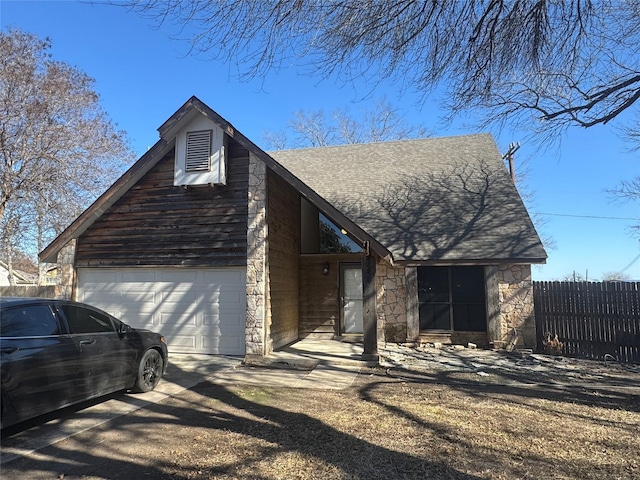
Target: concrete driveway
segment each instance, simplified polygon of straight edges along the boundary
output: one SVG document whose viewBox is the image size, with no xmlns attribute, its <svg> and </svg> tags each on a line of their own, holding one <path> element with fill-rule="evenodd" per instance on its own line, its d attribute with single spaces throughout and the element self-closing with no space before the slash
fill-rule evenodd
<svg viewBox="0 0 640 480">
<path fill-rule="evenodd" d="M 242 365 L 242 357 L 234 357 L 203 355 L 172 354 L 166 374 L 154 391 L 142 394 L 118 393 L 76 406 L 67 408 L 8 429 L 3 434 L 0 455 L 0 465 L 55 443 L 151 404 L 156 403 L 205 381 L 221 385 L 259 385 L 302 388 L 340 389 L 348 387 L 355 379 L 361 367 L 352 365 L 318 365 L 310 369 L 251 367 Z"/>
</svg>

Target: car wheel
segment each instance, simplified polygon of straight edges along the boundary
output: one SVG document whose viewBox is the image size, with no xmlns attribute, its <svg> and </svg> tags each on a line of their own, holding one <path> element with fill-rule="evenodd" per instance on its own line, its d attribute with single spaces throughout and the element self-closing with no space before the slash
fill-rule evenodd
<svg viewBox="0 0 640 480">
<path fill-rule="evenodd" d="M 150 349 L 145 352 L 139 364 L 134 390 L 138 392 L 148 392 L 154 389 L 159 382 L 162 375 L 163 367 L 163 360 L 161 355 L 156 349 Z"/>
</svg>

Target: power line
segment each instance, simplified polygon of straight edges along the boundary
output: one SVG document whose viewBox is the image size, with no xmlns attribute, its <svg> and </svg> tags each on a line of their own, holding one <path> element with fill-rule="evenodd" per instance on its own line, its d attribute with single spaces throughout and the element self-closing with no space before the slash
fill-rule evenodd
<svg viewBox="0 0 640 480">
<path fill-rule="evenodd" d="M 623 220 L 640 221 L 640 218 L 626 217 L 601 216 L 587 215 L 560 214 L 554 213 L 532 212 L 532 214 L 538 215 L 555 216 L 563 217 L 580 218 L 598 219 L 619 220 Z"/>
<path fill-rule="evenodd" d="M 620 272 L 623 273 L 636 263 L 639 259 L 640 261 L 640 254 L 638 254 L 627 266 L 623 268 Z"/>
</svg>

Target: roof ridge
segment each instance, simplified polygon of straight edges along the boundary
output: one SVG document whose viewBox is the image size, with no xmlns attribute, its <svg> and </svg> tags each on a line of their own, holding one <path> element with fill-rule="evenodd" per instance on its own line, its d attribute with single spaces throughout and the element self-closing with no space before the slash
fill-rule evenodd
<svg viewBox="0 0 640 480">
<path fill-rule="evenodd" d="M 365 146 L 380 145 L 392 145 L 424 142 L 435 141 L 450 139 L 458 139 L 468 137 L 473 137 L 488 136 L 493 138 L 491 132 L 479 132 L 477 133 L 465 134 L 415 138 L 411 139 L 388 140 L 383 141 L 356 143 L 350 143 L 335 145 L 327 145 L 312 147 L 289 148 L 276 150 L 269 150 L 265 152 L 269 154 L 276 152 L 283 152 L 316 150 L 345 148 L 356 148 Z"/>
</svg>

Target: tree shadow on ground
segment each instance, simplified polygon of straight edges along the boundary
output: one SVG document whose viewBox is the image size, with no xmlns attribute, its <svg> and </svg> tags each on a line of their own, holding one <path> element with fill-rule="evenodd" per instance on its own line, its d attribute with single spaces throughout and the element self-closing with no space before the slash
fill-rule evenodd
<svg viewBox="0 0 640 480">
<path fill-rule="evenodd" d="M 431 372 L 423 372 L 399 368 L 375 369 L 368 380 L 359 386 L 359 395 L 364 400 L 378 405 L 398 418 L 422 426 L 440 437 L 443 443 L 456 444 L 479 465 L 499 465 L 510 470 L 510 478 L 528 478 L 531 471 L 544 472 L 541 478 L 569 477 L 566 478 L 587 478 L 574 472 L 589 471 L 589 478 L 617 478 L 625 468 L 611 461 L 609 474 L 593 477 L 601 467 L 600 459 L 591 457 L 579 458 L 585 450 L 593 449 L 594 453 L 607 452 L 625 456 L 634 451 L 627 439 L 636 437 L 637 415 L 626 414 L 640 412 L 640 388 L 636 386 L 616 386 L 539 382 L 527 375 L 510 372 L 493 373 L 493 381 L 472 379 L 474 374 L 464 370 Z M 420 407 L 389 397 L 387 386 L 400 383 L 412 396 L 423 399 Z M 474 435 L 465 436 L 465 422 L 476 422 L 492 427 L 481 433 L 490 441 L 479 444 Z M 525 444 L 529 441 L 539 445 L 547 442 L 550 447 L 557 449 L 554 455 L 548 455 L 548 451 L 521 446 L 523 436 Z M 604 437 L 594 437 L 580 432 L 587 427 Z M 456 411 L 463 411 L 468 414 L 456 419 Z M 509 462 L 512 456 L 518 460 L 512 466 Z M 490 411 L 479 405 L 492 405 Z M 609 410 L 612 415 L 602 414 L 603 409 Z M 483 430 L 481 426 L 475 428 L 476 433 Z M 439 411 L 437 415 L 431 415 L 435 408 Z M 565 448 L 574 449 L 570 455 Z M 620 437 L 611 432 L 623 433 Z"/>
<path fill-rule="evenodd" d="M 346 391 L 321 393 L 313 390 L 290 390 L 286 398 L 316 406 L 325 398 L 341 398 L 341 409 L 334 413 L 363 429 L 343 431 L 333 416 L 314 415 L 313 407 L 299 408 L 294 404 L 273 406 L 259 397 L 269 394 L 270 388 L 237 386 L 226 388 L 206 381 L 161 403 L 150 405 L 139 411 L 102 423 L 72 439 L 48 446 L 33 456 L 21 458 L 3 465 L 3 480 L 52 478 L 129 479 L 143 478 L 156 479 L 252 478 L 257 479 L 296 477 L 370 479 L 406 478 L 454 479 L 469 480 L 481 478 L 464 472 L 460 458 L 446 455 L 447 449 L 466 452 L 467 471 L 481 471 L 479 465 L 489 465 L 494 472 L 510 468 L 508 446 L 499 442 L 489 448 L 478 448 L 473 439 L 461 436 L 459 430 L 436 416 L 415 415 L 406 399 L 397 403 L 386 397 L 386 393 L 401 394 L 401 388 L 391 392 L 384 390 L 386 385 L 404 386 L 407 392 L 416 386 L 425 386 L 424 392 L 444 387 L 472 399 L 470 403 L 455 408 L 473 408 L 473 403 L 504 396 L 508 402 L 526 404 L 528 400 L 538 399 L 638 412 L 640 405 L 638 393 L 600 390 L 597 395 L 581 386 L 563 386 L 535 383 L 521 375 L 507 372 L 490 382 L 473 380 L 457 371 L 435 372 L 418 372 L 399 369 L 366 370 L 354 387 Z M 419 442 L 429 437 L 437 449 L 388 447 L 384 437 L 403 435 L 402 428 L 412 428 L 408 441 Z M 390 428 L 377 440 L 366 433 L 367 422 L 381 422 L 383 416 Z M 558 472 L 553 457 L 532 455 L 525 461 Z M 296 475 L 273 475 L 264 464 L 281 466 L 288 462 Z M 357 416 L 362 402 L 375 406 L 366 417 Z M 136 396 L 114 395 L 115 400 L 125 401 Z M 548 407 L 544 414 L 554 415 L 553 407 Z M 436 404 L 446 406 L 446 400 L 436 400 Z M 421 396 L 411 397 L 419 404 Z M 619 428 L 633 428 L 621 424 Z"/>
<path fill-rule="evenodd" d="M 486 369 L 471 361 L 468 368 L 452 369 L 444 371 L 420 371 L 398 367 L 387 368 L 383 376 L 387 381 L 392 379 L 415 383 L 423 383 L 437 385 L 446 385 L 472 396 L 484 396 L 492 394 L 507 394 L 513 397 L 543 399 L 565 403 L 617 410 L 640 412 L 640 386 L 637 382 L 612 380 L 610 377 L 596 376 L 587 382 L 566 380 L 559 374 L 542 374 L 525 370 L 519 372 L 502 368 Z M 487 373 L 489 378 L 477 376 L 478 372 Z"/>
<path fill-rule="evenodd" d="M 283 462 L 282 455 L 289 455 L 326 470 L 304 473 L 309 466 L 300 465 L 300 478 L 319 475 L 315 478 L 349 478 L 354 479 L 423 478 L 472 480 L 480 478 L 457 470 L 453 462 L 431 461 L 426 454 L 419 456 L 392 450 L 342 431 L 310 415 L 263 404 L 239 393 L 239 389 L 228 388 L 205 382 L 171 400 L 148 406 L 138 414 L 130 414 L 117 418 L 83 433 L 79 437 L 46 447 L 33 457 L 20 458 L 3 466 L 3 479 L 73 478 L 130 479 L 140 478 L 161 479 L 246 478 L 265 479 L 274 477 L 260 472 L 256 465 L 272 461 Z M 202 434 L 203 430 L 219 436 L 219 441 L 235 441 L 243 454 L 211 463 L 203 460 L 217 455 L 193 438 L 196 430 Z M 194 457 L 177 463 L 173 457 L 177 442 L 193 442 Z M 167 452 L 159 457 L 157 447 Z M 154 449 L 148 455 L 143 454 L 150 446 Z M 247 442 L 253 446 L 244 452 Z M 361 422 L 360 418 L 353 418 L 353 422 Z M 82 442 L 82 448 L 78 448 L 77 442 Z"/>
</svg>

